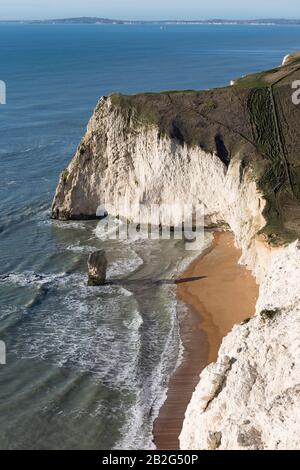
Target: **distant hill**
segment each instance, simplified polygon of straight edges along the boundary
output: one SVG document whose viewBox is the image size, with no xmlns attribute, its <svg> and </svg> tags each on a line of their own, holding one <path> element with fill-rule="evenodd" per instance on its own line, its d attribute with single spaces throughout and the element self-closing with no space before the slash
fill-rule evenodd
<svg viewBox="0 0 300 470">
<path fill-rule="evenodd" d="M 0 23 L 15 23 L 38 24 L 157 24 L 161 25 L 174 24 L 225 24 L 248 25 L 300 25 L 300 19 L 271 19 L 237 20 L 214 19 L 204 20 L 169 20 L 153 21 L 131 20 L 125 20 L 94 17 L 79 17 L 77 18 L 54 19 L 48 20 L 29 20 L 23 21 L 19 20 L 13 21 L 0 20 Z"/>
</svg>

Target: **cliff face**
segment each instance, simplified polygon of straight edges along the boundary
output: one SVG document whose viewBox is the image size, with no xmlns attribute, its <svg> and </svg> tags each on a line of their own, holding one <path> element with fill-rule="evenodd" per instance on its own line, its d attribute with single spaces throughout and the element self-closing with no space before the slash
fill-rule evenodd
<svg viewBox="0 0 300 470">
<path fill-rule="evenodd" d="M 276 248 L 269 237 L 269 246 L 263 245 L 256 238 L 255 247 L 250 249 L 254 255 L 252 267 L 257 273 L 257 263 L 259 258 L 264 260 L 259 268 L 260 293 L 256 310 L 256 316 L 250 321 L 236 327 L 223 341 L 217 362 L 207 367 L 201 375 L 200 380 L 187 411 L 180 439 L 181 449 L 300 449 L 300 443 L 300 317 L 300 253 L 297 241 L 287 245 L 280 242 Z M 294 69 L 285 75 L 283 68 L 271 72 L 241 79 L 247 83 L 255 81 L 257 86 L 264 86 L 260 81 L 272 77 L 269 92 L 273 94 L 276 125 L 280 139 L 278 151 L 287 161 L 287 171 L 291 176 L 295 171 L 290 157 L 297 152 L 299 132 L 295 133 L 294 140 L 288 135 L 287 127 L 292 126 L 291 115 L 298 110 L 287 102 L 287 90 L 283 88 L 275 89 L 273 83 L 292 82 L 298 74 L 299 54 L 286 57 L 283 64 L 294 64 Z M 288 203 L 284 203 L 282 215 L 279 211 L 275 219 L 285 219 L 285 226 L 291 226 L 292 215 L 288 209 Z M 298 199 L 294 176 L 290 178 L 290 198 Z M 261 137 L 261 142 L 265 140 L 268 132 L 266 122 Z M 294 216 L 297 220 L 298 207 L 297 202 L 294 206 Z M 275 194 L 276 205 L 278 209 L 280 196 Z M 276 178 L 280 180 L 279 172 Z M 285 117 L 285 124 L 281 121 Z"/>
<path fill-rule="evenodd" d="M 180 439 L 181 449 L 300 449 L 300 282 L 300 253 L 295 243 L 288 248 L 275 254 L 267 274 L 261 285 L 256 317 L 245 324 L 234 327 L 233 331 L 224 339 L 217 362 L 206 368 L 201 375 L 200 381 L 188 408 Z"/>
<path fill-rule="evenodd" d="M 179 201 L 183 203 L 204 204 L 207 222 L 228 224 L 235 233 L 238 245 L 244 249 L 245 259 L 260 272 L 260 262 L 256 263 L 256 234 L 266 224 L 262 212 L 265 206 L 265 202 L 255 183 L 252 170 L 244 168 L 240 159 L 235 158 L 227 166 L 216 153 L 209 153 L 195 146 L 191 147 L 175 138 L 160 134 L 157 126 L 150 124 L 137 126 L 129 112 L 125 113 L 112 104 L 111 98 L 101 100 L 88 126 L 87 133 L 80 145 L 74 159 L 62 175 L 57 190 L 52 211 L 55 218 L 78 218 L 95 216 L 98 205 L 113 204 L 119 196 L 127 198 L 132 205 L 132 213 L 115 215 L 129 215 L 131 219 L 138 220 L 137 203 L 142 203 L 146 206 L 153 204 L 173 204 Z"/>
<path fill-rule="evenodd" d="M 62 173 L 53 204 L 52 217 L 64 219 L 95 217 L 98 206 L 107 203 L 114 204 L 117 197 L 126 197 L 131 204 L 171 204 L 178 201 L 182 203 L 204 204 L 208 222 L 229 224 L 243 253 L 241 262 L 251 268 L 261 285 L 256 317 L 245 324 L 234 328 L 232 333 L 224 340 L 217 363 L 209 366 L 202 374 L 200 383 L 188 408 L 181 438 L 182 449 L 251 448 L 300 448 L 299 400 L 300 378 L 300 322 L 300 256 L 296 243 L 300 230 L 299 179 L 299 160 L 300 136 L 296 126 L 299 109 L 292 104 L 290 80 L 297 78 L 299 62 L 294 60 L 284 67 L 236 81 L 232 87 L 204 92 L 186 92 L 138 95 L 130 97 L 115 95 L 101 99 L 88 126 L 87 132 L 68 168 Z M 114 213 L 136 219 L 139 214 L 133 209 L 130 214 Z"/>
<path fill-rule="evenodd" d="M 95 217 L 98 204 L 114 201 L 117 196 L 128 196 L 130 202 L 157 203 L 165 202 L 169 203 L 179 199 L 183 202 L 205 202 L 208 213 L 214 213 L 223 220 L 227 220 L 229 211 L 223 198 L 229 196 L 229 205 L 232 198 L 228 190 L 230 178 L 225 179 L 228 186 L 224 188 L 224 172 L 236 177 L 235 188 L 249 179 L 256 183 L 257 191 L 263 200 L 263 213 L 266 223 L 262 232 L 268 242 L 276 245 L 296 240 L 300 231 L 300 168 L 297 148 L 300 148 L 300 133 L 298 127 L 300 108 L 292 103 L 292 82 L 300 78 L 300 60 L 296 57 L 286 65 L 275 70 L 250 76 L 236 81 L 234 86 L 215 90 L 203 91 L 169 92 L 128 96 L 115 94 L 100 101 L 89 124 L 87 132 L 68 168 L 62 173 L 52 210 L 52 217 L 65 219 Z"/>
</svg>

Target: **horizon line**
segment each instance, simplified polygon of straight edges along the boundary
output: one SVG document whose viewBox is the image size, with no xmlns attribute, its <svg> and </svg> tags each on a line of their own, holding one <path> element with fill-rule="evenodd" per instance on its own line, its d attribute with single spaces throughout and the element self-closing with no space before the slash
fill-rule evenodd
<svg viewBox="0 0 300 470">
<path fill-rule="evenodd" d="M 95 20 L 114 22 L 118 23 L 118 22 L 147 23 L 154 23 L 191 22 L 189 23 L 198 22 L 228 22 L 232 23 L 239 22 L 281 22 L 279 21 L 286 22 L 300 21 L 300 17 L 298 18 L 273 17 L 265 18 L 261 17 L 255 18 L 226 18 L 216 17 L 206 18 L 186 19 L 182 18 L 172 19 L 141 19 L 119 18 L 115 18 L 96 16 L 72 16 L 68 17 L 43 18 L 35 19 L 0 19 L 0 22 L 47 22 L 79 20 Z"/>
</svg>

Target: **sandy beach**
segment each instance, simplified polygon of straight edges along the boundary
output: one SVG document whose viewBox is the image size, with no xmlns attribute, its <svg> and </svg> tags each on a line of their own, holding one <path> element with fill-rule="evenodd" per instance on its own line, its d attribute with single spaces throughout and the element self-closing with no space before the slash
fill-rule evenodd
<svg viewBox="0 0 300 470">
<path fill-rule="evenodd" d="M 188 281 L 177 285 L 177 295 L 180 300 L 178 310 L 182 341 L 184 346 L 184 355 L 182 363 L 170 380 L 167 399 L 161 410 L 159 416 L 154 425 L 154 441 L 157 448 L 161 450 L 179 449 L 179 443 L 178 439 L 182 426 L 185 412 L 194 390 L 199 380 L 199 374 L 208 364 L 215 361 L 223 337 L 228 334 L 234 325 L 255 314 L 255 306 L 258 295 L 258 287 L 249 270 L 238 264 L 242 252 L 234 247 L 234 238 L 230 232 L 225 233 L 215 233 L 214 240 L 211 246 L 199 258 L 195 260 L 183 274 L 180 279 Z M 184 304 L 189 306 L 187 315 Z M 198 280 L 191 280 L 199 277 L 203 278 Z"/>
</svg>

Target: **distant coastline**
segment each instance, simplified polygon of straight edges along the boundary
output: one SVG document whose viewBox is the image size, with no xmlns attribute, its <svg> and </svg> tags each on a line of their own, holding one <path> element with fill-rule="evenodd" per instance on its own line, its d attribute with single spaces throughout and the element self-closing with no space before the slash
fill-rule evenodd
<svg viewBox="0 0 300 470">
<path fill-rule="evenodd" d="M 241 20 L 220 19 L 198 20 L 126 20 L 92 17 L 79 17 L 77 18 L 51 19 L 43 20 L 0 20 L 0 24 L 14 23 L 15 24 L 43 24 L 47 25 L 52 24 L 104 24 L 127 25 L 181 25 L 179 24 L 186 25 L 300 25 L 300 19 L 263 19 Z"/>
</svg>

